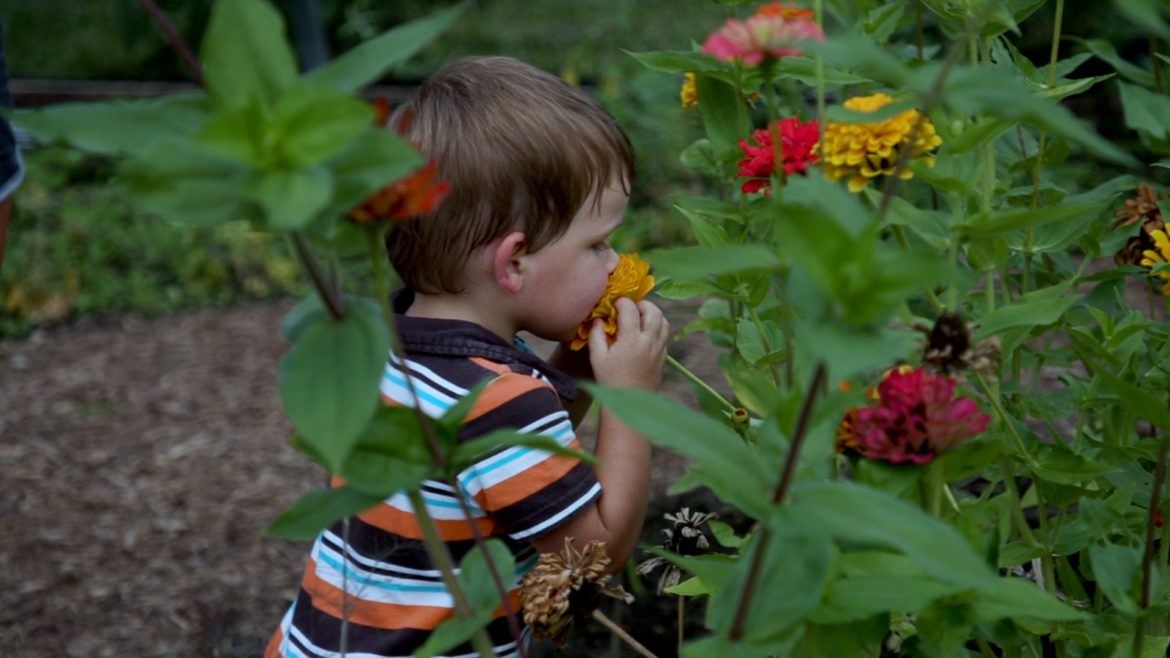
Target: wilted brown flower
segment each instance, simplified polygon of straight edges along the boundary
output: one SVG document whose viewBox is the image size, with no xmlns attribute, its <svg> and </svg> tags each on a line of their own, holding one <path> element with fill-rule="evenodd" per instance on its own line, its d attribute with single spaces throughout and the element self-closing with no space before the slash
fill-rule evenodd
<svg viewBox="0 0 1170 658">
<path fill-rule="evenodd" d="M 1142 184 L 1137 187 L 1137 195 L 1125 201 L 1123 207 L 1114 212 L 1118 220 L 1112 228 L 1129 225 L 1144 219 L 1151 219 L 1154 214 L 1161 215 L 1158 203 L 1158 196 L 1156 190 L 1150 186 Z M 1170 194 L 1164 194 L 1163 198 L 1170 199 Z"/>
<path fill-rule="evenodd" d="M 550 638 L 559 646 L 564 646 L 572 618 L 589 615 L 599 604 L 603 594 L 630 604 L 634 598 L 619 585 L 608 585 L 609 576 L 604 572 L 610 563 L 605 543 L 600 541 L 589 542 L 582 551 L 578 551 L 570 538 L 566 538 L 564 549 L 559 553 L 542 553 L 536 567 L 522 578 L 520 586 L 524 622 L 532 628 L 534 639 Z"/>
<path fill-rule="evenodd" d="M 681 555 L 702 555 L 710 549 L 710 544 L 702 529 L 703 525 L 716 516 L 714 513 L 691 512 L 688 507 L 683 507 L 676 514 L 666 513 L 663 517 L 673 523 L 673 527 L 662 530 L 666 537 L 659 548 Z M 663 558 L 655 556 L 643 562 L 636 567 L 636 573 L 645 576 L 659 566 L 665 567 L 659 578 L 656 591 L 660 596 L 668 588 L 678 584 L 681 578 L 681 572 L 679 568 Z"/>
<path fill-rule="evenodd" d="M 970 369 L 985 379 L 997 378 L 1000 361 L 1001 343 L 998 337 L 992 337 L 974 344 L 972 340 L 973 324 L 964 322 L 957 314 L 950 312 L 943 312 L 928 332 L 922 361 L 945 375 L 952 376 L 959 370 Z"/>
</svg>

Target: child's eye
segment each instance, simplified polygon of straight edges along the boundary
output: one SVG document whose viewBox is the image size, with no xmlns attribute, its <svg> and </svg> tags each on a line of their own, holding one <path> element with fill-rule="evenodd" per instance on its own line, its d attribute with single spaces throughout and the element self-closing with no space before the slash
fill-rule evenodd
<svg viewBox="0 0 1170 658">
<path fill-rule="evenodd" d="M 607 242 L 602 242 L 594 245 L 593 248 L 596 251 L 603 252 L 609 250 L 612 246 Z"/>
</svg>

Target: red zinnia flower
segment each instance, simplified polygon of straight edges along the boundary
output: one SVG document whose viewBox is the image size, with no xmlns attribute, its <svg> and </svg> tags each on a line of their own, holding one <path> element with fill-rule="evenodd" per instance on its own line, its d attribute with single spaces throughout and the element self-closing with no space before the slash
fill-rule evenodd
<svg viewBox="0 0 1170 658">
<path fill-rule="evenodd" d="M 955 381 L 919 368 L 907 372 L 893 371 L 880 383 L 878 391 L 880 399 L 877 405 L 858 409 L 853 420 L 853 439 L 846 445 L 868 459 L 887 461 L 896 464 L 902 463 L 927 464 L 938 454 L 985 430 L 990 418 L 980 412 L 973 400 L 963 397 L 953 400 Z"/>
<path fill-rule="evenodd" d="M 740 161 L 738 175 L 749 179 L 740 187 L 744 193 L 769 192 L 769 181 L 775 169 L 775 150 L 772 136 L 776 133 L 780 135 L 783 166 L 786 174 L 804 173 L 809 165 L 818 163 L 818 156 L 815 149 L 819 138 L 819 123 L 814 120 L 804 124 L 797 118 L 791 117 L 772 122 L 768 129 L 755 130 L 751 135 L 757 146 L 750 145 L 747 140 L 740 140 L 738 144 L 746 158 Z"/>
<path fill-rule="evenodd" d="M 445 181 L 435 181 L 438 163 L 433 160 L 425 166 L 387 186 L 370 197 L 365 203 L 347 215 L 356 222 L 374 222 L 384 220 L 399 221 L 408 220 L 421 215 L 429 214 L 435 211 L 450 188 L 450 183 Z"/>
</svg>

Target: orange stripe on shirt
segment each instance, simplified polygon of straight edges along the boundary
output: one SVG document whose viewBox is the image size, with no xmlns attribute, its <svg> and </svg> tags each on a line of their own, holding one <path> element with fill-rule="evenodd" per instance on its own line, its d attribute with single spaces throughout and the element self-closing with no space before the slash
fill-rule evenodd
<svg viewBox="0 0 1170 658">
<path fill-rule="evenodd" d="M 537 378 L 509 371 L 489 383 L 477 399 L 464 422 L 469 422 L 490 412 L 533 390 L 544 388 L 552 389 L 550 385 Z"/>
<path fill-rule="evenodd" d="M 518 475 L 523 477 L 512 477 L 476 493 L 475 500 L 484 510 L 495 511 L 527 498 L 560 479 L 581 461 L 574 458 L 557 455 L 552 455 L 543 461 L 526 469 Z M 575 438 L 566 446 L 570 449 L 581 450 L 581 443 Z"/>
<path fill-rule="evenodd" d="M 408 629 L 432 630 L 454 613 L 451 608 L 435 606 L 403 605 L 370 601 L 346 594 L 340 589 L 316 576 L 315 562 L 308 567 L 301 585 L 310 596 L 314 607 L 337 619 L 347 618 L 353 623 L 389 630 Z"/>
<path fill-rule="evenodd" d="M 385 503 L 381 503 L 357 516 L 364 522 L 404 538 L 420 540 L 424 538 L 418 519 L 413 513 L 404 511 Z M 474 539 L 475 535 L 466 519 L 453 520 L 433 519 L 440 537 L 446 541 L 457 541 Z M 474 520 L 482 536 L 491 536 L 497 531 L 497 525 L 489 515 Z"/>
</svg>

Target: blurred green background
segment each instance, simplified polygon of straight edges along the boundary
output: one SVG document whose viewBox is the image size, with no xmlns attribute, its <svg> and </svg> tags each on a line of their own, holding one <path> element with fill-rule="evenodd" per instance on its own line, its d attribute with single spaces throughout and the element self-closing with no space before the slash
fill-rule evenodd
<svg viewBox="0 0 1170 658">
<path fill-rule="evenodd" d="M 199 231 L 175 227 L 126 206 L 119 194 L 112 163 L 53 146 L 26 151 L 27 177 L 19 191 L 0 282 L 0 337 L 21 336 L 34 328 L 117 311 L 154 315 L 185 307 L 226 305 L 245 300 L 303 292 L 298 274 L 283 241 L 250 232 L 244 224 Z M 639 154 L 639 181 L 620 247 L 631 250 L 681 237 L 681 224 L 669 218 L 669 197 L 698 184 L 678 161 L 677 154 L 700 133 L 699 118 L 678 107 L 679 80 L 645 70 L 623 51 L 686 48 L 729 14 L 728 8 L 707 0 L 581 1 L 487 0 L 472 4 L 450 32 L 383 82 L 412 85 L 450 58 L 470 54 L 506 54 L 523 59 L 591 89 L 629 131 Z M 123 80 L 187 81 L 178 59 L 135 0 L 0 0 L 0 11 L 10 75 L 14 79 Z M 330 51 L 335 55 L 393 26 L 426 15 L 454 2 L 359 0 L 323 0 L 317 4 Z M 208 1 L 162 0 L 157 2 L 196 49 L 212 3 Z M 294 3 L 276 2 L 286 13 Z"/>
</svg>

